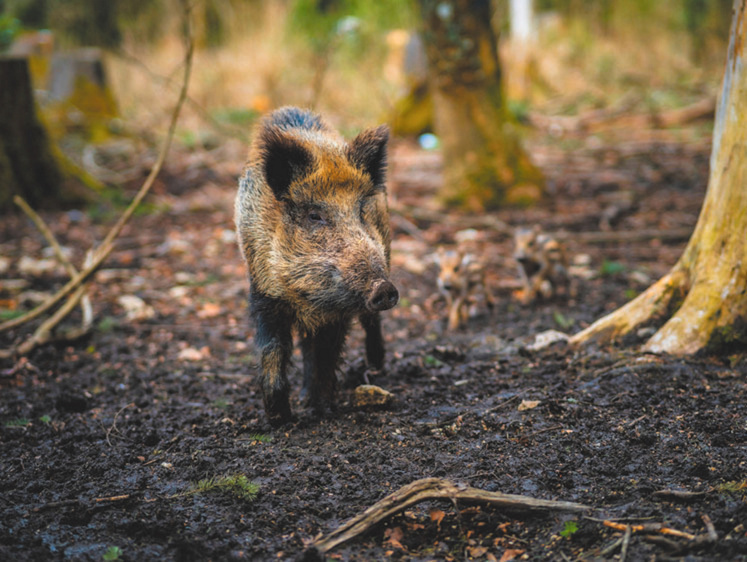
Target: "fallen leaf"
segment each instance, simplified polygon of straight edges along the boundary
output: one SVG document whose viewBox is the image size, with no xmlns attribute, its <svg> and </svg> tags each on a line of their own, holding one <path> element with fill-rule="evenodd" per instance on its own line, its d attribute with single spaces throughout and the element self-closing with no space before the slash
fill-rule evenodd
<svg viewBox="0 0 747 562">
<path fill-rule="evenodd" d="M 483 546 L 476 546 L 474 547 L 467 547 L 467 551 L 472 558 L 479 558 L 483 556 L 488 552 L 488 548 Z"/>
<path fill-rule="evenodd" d="M 360 385 L 354 389 L 353 404 L 357 407 L 385 406 L 391 403 L 394 398 L 393 394 L 383 388 L 373 385 Z"/>
<path fill-rule="evenodd" d="M 401 527 L 387 528 L 384 533 L 385 540 L 384 544 L 398 549 L 404 550 L 405 548 L 400 542 L 404 535 Z"/>
<path fill-rule="evenodd" d="M 219 304 L 211 303 L 206 303 L 197 313 L 198 317 L 203 319 L 208 318 L 213 318 L 219 316 L 221 313 L 221 307 Z"/>
<path fill-rule="evenodd" d="M 199 350 L 192 347 L 188 347 L 183 349 L 179 352 L 178 359 L 182 360 L 191 361 L 199 361 L 205 359 L 209 354 L 209 349 L 205 347 Z"/>
<path fill-rule="evenodd" d="M 521 404 L 518 407 L 518 411 L 523 411 L 533 409 L 537 407 L 540 403 L 540 401 L 536 400 L 522 400 Z"/>
<path fill-rule="evenodd" d="M 506 549 L 501 557 L 500 562 L 507 562 L 514 559 L 524 553 L 526 551 L 519 549 Z"/>
<path fill-rule="evenodd" d="M 436 523 L 439 528 L 440 528 L 441 523 L 444 518 L 446 514 L 445 512 L 437 508 L 432 508 L 429 513 L 431 520 Z"/>
</svg>

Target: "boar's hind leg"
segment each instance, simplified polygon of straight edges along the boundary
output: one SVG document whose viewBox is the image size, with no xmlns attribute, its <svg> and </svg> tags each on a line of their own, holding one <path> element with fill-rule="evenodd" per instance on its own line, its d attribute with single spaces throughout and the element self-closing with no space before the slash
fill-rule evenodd
<svg viewBox="0 0 747 562">
<path fill-rule="evenodd" d="M 361 315 L 360 320 L 365 332 L 366 358 L 369 365 L 378 370 L 383 369 L 385 353 L 381 327 L 380 316 L 377 312 L 376 314 L 367 314 Z"/>
<path fill-rule="evenodd" d="M 322 327 L 316 333 L 304 336 L 302 340 L 302 346 L 304 369 L 304 382 L 302 396 L 306 402 L 316 413 L 323 413 L 327 409 L 334 409 L 334 402 L 337 384 L 336 371 L 348 329 L 348 323 L 338 323 Z"/>
<path fill-rule="evenodd" d="M 258 294 L 251 294 L 251 308 L 256 327 L 255 344 L 261 356 L 261 385 L 266 415 L 273 426 L 278 426 L 291 420 L 292 416 L 289 401 L 289 386 L 286 373 L 292 352 L 292 346 L 291 323 L 288 317 L 279 311 L 273 300 Z"/>
</svg>

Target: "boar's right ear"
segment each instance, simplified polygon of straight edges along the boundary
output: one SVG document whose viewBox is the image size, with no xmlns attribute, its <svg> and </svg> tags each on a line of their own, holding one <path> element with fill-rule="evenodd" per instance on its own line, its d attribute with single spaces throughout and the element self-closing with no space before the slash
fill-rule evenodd
<svg viewBox="0 0 747 562">
<path fill-rule="evenodd" d="M 266 128 L 260 133 L 259 142 L 259 162 L 266 181 L 278 200 L 287 195 L 291 183 L 296 179 L 306 174 L 311 168 L 313 161 L 313 156 L 297 139 L 276 129 Z"/>
<path fill-rule="evenodd" d="M 348 148 L 348 157 L 355 165 L 370 175 L 374 185 L 379 186 L 384 184 L 385 180 L 387 160 L 387 144 L 389 136 L 389 130 L 387 126 L 383 125 L 372 129 L 365 130 L 352 140 Z"/>
</svg>

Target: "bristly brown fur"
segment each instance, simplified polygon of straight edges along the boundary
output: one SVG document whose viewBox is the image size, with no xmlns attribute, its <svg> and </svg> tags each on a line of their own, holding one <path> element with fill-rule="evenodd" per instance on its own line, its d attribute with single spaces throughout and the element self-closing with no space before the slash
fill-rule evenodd
<svg viewBox="0 0 747 562">
<path fill-rule="evenodd" d="M 378 313 L 397 304 L 397 291 L 389 280 L 390 235 L 385 183 L 387 128 L 383 126 L 364 131 L 348 144 L 317 115 L 294 108 L 283 108 L 272 113 L 259 126 L 237 194 L 235 217 L 240 249 L 247 263 L 251 289 L 252 315 L 258 329 L 257 344 L 263 356 L 262 383 L 267 413 L 272 422 L 282 423 L 290 416 L 286 374 L 291 327 L 295 327 L 303 337 L 305 388 L 312 406 L 319 410 L 333 406 L 335 371 L 351 319 L 363 315 L 369 362 L 379 369 L 383 364 L 383 348 Z"/>
</svg>

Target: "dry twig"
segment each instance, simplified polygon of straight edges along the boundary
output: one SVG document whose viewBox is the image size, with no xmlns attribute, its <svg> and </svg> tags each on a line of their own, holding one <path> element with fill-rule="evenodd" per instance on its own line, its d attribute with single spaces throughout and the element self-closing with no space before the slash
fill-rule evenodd
<svg viewBox="0 0 747 562">
<path fill-rule="evenodd" d="M 627 525 L 607 520 L 603 521 L 603 525 L 621 531 L 627 531 L 628 527 L 633 532 L 656 532 L 667 535 L 683 538 L 690 540 L 694 540 L 697 536 L 668 527 L 662 524 L 656 523 L 633 525 Z"/>
<path fill-rule="evenodd" d="M 624 537 L 623 535 L 620 557 L 620 562 L 624 562 L 627 556 L 627 553 L 632 533 L 632 529 L 630 525 L 626 525 L 625 532 Z"/>
<path fill-rule="evenodd" d="M 317 539 L 311 546 L 323 554 L 363 533 L 381 521 L 421 501 L 435 499 L 447 499 L 453 502 L 462 501 L 487 504 L 514 510 L 530 511 L 543 510 L 566 511 L 585 511 L 591 507 L 571 502 L 533 499 L 529 497 L 482 490 L 465 485 L 438 478 L 426 478 L 411 483 L 401 488 L 370 507 L 361 514 L 349 520 L 327 536 Z"/>
</svg>

